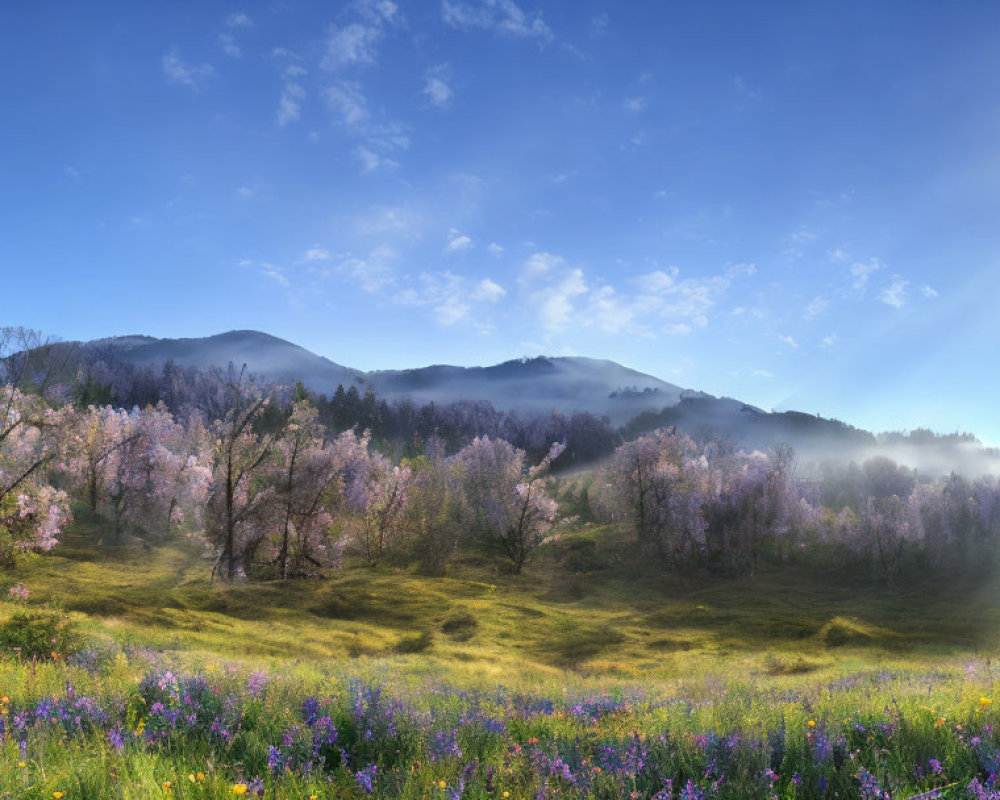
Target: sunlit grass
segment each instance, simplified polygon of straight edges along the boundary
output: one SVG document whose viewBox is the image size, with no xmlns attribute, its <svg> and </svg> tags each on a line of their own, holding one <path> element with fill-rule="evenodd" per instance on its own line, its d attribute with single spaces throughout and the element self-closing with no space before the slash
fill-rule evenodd
<svg viewBox="0 0 1000 800">
<path fill-rule="evenodd" d="M 383 797 L 449 798 L 473 753 L 515 797 L 535 796 L 543 779 L 537 759 L 565 759 L 593 797 L 654 796 L 653 778 L 594 769 L 600 747 L 612 747 L 622 757 L 637 733 L 664 776 L 691 778 L 720 797 L 768 797 L 767 759 L 778 759 L 774 789 L 782 797 L 815 797 L 821 781 L 833 781 L 842 796 L 857 796 L 861 765 L 898 792 L 922 792 L 955 776 L 961 790 L 982 770 L 972 732 L 993 748 L 997 673 L 987 658 L 996 648 L 999 617 L 995 582 L 876 587 L 864 575 L 834 574 L 796 564 L 739 579 L 672 574 L 635 559 L 620 531 L 596 527 L 579 530 L 550 545 L 517 577 L 484 553 L 454 566 L 445 577 L 426 577 L 406 568 L 349 566 L 323 580 L 214 585 L 198 549 L 182 542 L 156 549 L 105 547 L 99 521 L 79 523 L 59 549 L 27 559 L 15 577 L 32 591 L 28 609 L 63 608 L 78 626 L 101 664 L 85 669 L 60 659 L 35 663 L 0 658 L 0 689 L 16 712 L 48 698 L 92 696 L 127 720 L 125 749 L 118 753 L 103 730 L 81 736 L 52 731 L 33 737 L 26 756 L 11 735 L 0 746 L 0 796 L 34 798 L 165 797 L 231 797 L 233 784 L 260 776 L 272 797 L 347 797 L 365 793 L 354 772 L 372 762 L 380 765 L 375 791 Z M 236 698 L 244 715 L 238 749 L 181 737 L 168 747 L 145 745 L 134 730 L 152 711 L 137 700 L 137 682 L 164 669 L 207 679 L 220 697 Z M 302 728 L 299 707 L 308 694 L 325 699 L 347 749 L 361 748 L 351 767 L 268 776 L 267 751 L 290 729 Z M 348 743 L 359 682 L 403 703 L 407 765 L 394 764 L 393 742 L 373 748 Z M 734 734 L 747 743 L 727 752 L 730 787 L 713 789 L 706 777 L 716 739 Z M 857 761 L 837 768 L 815 764 L 815 732 L 856 752 Z M 436 740 L 456 729 L 463 757 L 431 758 Z M 503 733 L 488 734 L 464 720 L 471 709 L 502 721 Z M 267 691 L 257 700 L 248 690 L 248 678 L 257 669 L 267 673 Z M 479 771 L 466 797 L 493 797 Z M 573 711 L 577 703 L 614 708 L 595 717 Z M 575 797 L 568 786 L 551 779 L 547 796 Z M 0 600 L 0 619 L 8 618 L 24 604 Z M 930 758 L 943 763 L 941 776 L 927 774 Z M 782 739 L 780 759 L 771 741 L 778 731 Z"/>
</svg>

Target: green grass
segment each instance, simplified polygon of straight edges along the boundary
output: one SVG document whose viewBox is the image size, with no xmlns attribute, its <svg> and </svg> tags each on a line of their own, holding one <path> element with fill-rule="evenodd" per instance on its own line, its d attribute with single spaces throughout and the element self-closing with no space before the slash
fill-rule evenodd
<svg viewBox="0 0 1000 800">
<path fill-rule="evenodd" d="M 653 797 L 663 776 L 709 783 L 714 756 L 704 737 L 740 734 L 747 746 L 728 751 L 727 782 L 712 797 L 771 797 L 764 769 L 777 756 L 770 738 L 781 731 L 780 779 L 773 788 L 779 798 L 815 797 L 821 778 L 843 797 L 855 797 L 862 764 L 902 798 L 950 782 L 962 789 L 979 771 L 972 730 L 994 747 L 1000 742 L 1000 704 L 989 654 L 996 652 L 1000 630 L 998 582 L 926 582 L 882 589 L 851 570 L 820 571 L 793 564 L 736 580 L 666 572 L 638 558 L 621 531 L 596 526 L 578 530 L 545 547 L 521 576 L 483 553 L 453 566 L 445 577 L 426 577 L 406 568 L 349 566 L 322 580 L 211 585 L 208 565 L 192 542 L 151 549 L 105 547 L 100 521 L 79 521 L 54 552 L 28 557 L 7 583 L 23 582 L 32 590 L 28 610 L 64 609 L 87 641 L 101 643 L 108 656 L 98 669 L 83 669 L 60 660 L 36 663 L 0 657 L 0 694 L 10 695 L 12 710 L 32 709 L 49 697 L 88 696 L 123 718 L 127 743 L 120 753 L 109 744 L 107 729 L 81 733 L 46 719 L 30 733 L 26 758 L 12 736 L 0 743 L 0 796 L 43 800 L 65 790 L 67 799 L 232 797 L 234 782 L 268 774 L 267 748 L 303 725 L 302 697 L 319 695 L 356 763 L 312 773 L 301 768 L 268 778 L 267 798 L 360 797 L 354 770 L 378 762 L 380 777 L 375 796 L 445 800 L 472 759 L 497 771 L 494 788 L 481 772 L 470 780 L 469 800 L 498 797 L 501 788 L 520 800 L 548 785 L 549 797 Z M 166 668 L 208 679 L 217 698 L 238 699 L 242 730 L 226 747 L 197 736 L 178 736 L 167 745 L 145 742 L 135 730 L 155 718 L 152 703 L 140 697 L 139 681 Z M 401 733 L 366 742 L 353 718 L 359 682 L 384 685 L 387 695 L 405 702 Z M 640 739 L 660 773 L 592 769 L 604 747 L 622 753 Z M 814 730 L 851 749 L 858 759 L 840 767 L 816 763 L 810 749 Z M 557 756 L 590 781 L 586 795 L 539 770 Z M 433 758 L 435 735 L 460 729 L 462 757 Z M 573 707 L 594 700 L 620 703 L 606 716 L 578 717 Z M 504 721 L 502 733 L 487 733 L 464 718 L 468 710 Z M 248 675 L 259 668 L 270 674 L 264 695 L 248 692 Z M 22 610 L 0 587 L 0 622 Z M 945 765 L 942 777 L 916 773 L 933 757 Z M 523 709 L 524 697 L 552 704 L 546 713 Z"/>
<path fill-rule="evenodd" d="M 733 669 L 763 676 L 837 672 L 863 664 L 920 667 L 996 650 L 1000 633 L 1000 599 L 995 581 L 964 586 L 930 580 L 897 588 L 877 588 L 864 576 L 790 566 L 739 579 L 669 573 L 652 566 L 637 571 L 620 534 L 606 527 L 578 531 L 547 547 L 520 577 L 508 573 L 502 562 L 480 557 L 454 566 L 446 577 L 426 577 L 403 568 L 350 566 L 321 580 L 210 585 L 208 564 L 193 546 L 110 548 L 102 546 L 100 522 L 79 523 L 53 553 L 30 557 L 10 580 L 23 582 L 33 591 L 30 604 L 63 607 L 92 637 L 199 656 L 261 661 L 389 658 L 416 672 L 434 671 L 485 680 L 511 673 L 667 680 L 707 671 L 723 673 Z M 0 601 L 0 615 L 10 615 L 18 605 Z"/>
</svg>

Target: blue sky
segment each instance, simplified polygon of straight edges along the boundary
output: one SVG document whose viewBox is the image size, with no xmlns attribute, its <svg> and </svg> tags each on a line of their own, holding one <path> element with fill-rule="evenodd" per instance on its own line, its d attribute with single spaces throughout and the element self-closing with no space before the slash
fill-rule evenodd
<svg viewBox="0 0 1000 800">
<path fill-rule="evenodd" d="M 193 337 L 239 328 L 263 329 L 348 365 L 369 370 L 438 363 L 483 364 L 539 353 L 610 358 L 682 385 L 772 408 L 820 413 L 876 430 L 930 426 L 943 431 L 968 430 L 999 444 L 1000 252 L 1000 6 L 990 3 L 711 3 L 484 0 L 316 2 L 276 0 L 265 3 L 44 2 L 8 4 L 3 11 L 4 118 L 0 130 L 0 268 L 5 296 L 3 322 L 31 326 L 67 340 L 131 333 Z"/>
</svg>

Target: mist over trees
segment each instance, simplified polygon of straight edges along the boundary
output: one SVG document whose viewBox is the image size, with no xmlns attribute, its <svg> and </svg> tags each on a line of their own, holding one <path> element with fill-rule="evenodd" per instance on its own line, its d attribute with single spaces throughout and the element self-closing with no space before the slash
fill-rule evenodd
<svg viewBox="0 0 1000 800">
<path fill-rule="evenodd" d="M 65 353 L 21 329 L 4 329 L 0 362 L 6 382 L 0 391 L 0 565 L 13 569 L 21 552 L 51 549 L 71 518 L 71 509 L 105 518 L 107 546 L 138 540 L 150 547 L 183 535 L 203 548 L 214 577 L 224 581 L 320 577 L 342 566 L 346 556 L 369 566 L 387 560 L 441 575 L 457 558 L 488 554 L 520 573 L 540 547 L 582 524 L 606 524 L 608 535 L 630 535 L 640 564 L 665 572 L 703 570 L 722 575 L 753 575 L 766 567 L 805 562 L 852 565 L 883 585 L 924 573 L 978 576 L 995 566 L 1000 540 L 1000 483 L 992 476 L 969 478 L 956 473 L 935 480 L 882 455 L 857 462 L 802 466 L 790 446 L 744 450 L 729 440 L 695 439 L 666 426 L 624 442 L 607 422 L 586 414 L 521 417 L 479 402 L 421 406 L 380 401 L 373 392 L 341 387 L 330 397 L 316 397 L 303 388 L 260 385 L 244 372 L 185 370 L 168 363 L 159 369 L 86 361 L 67 374 Z M 601 466 L 574 477 L 551 476 L 552 468 L 603 459 Z M 922 440 L 934 434 L 916 432 L 893 443 Z"/>
</svg>

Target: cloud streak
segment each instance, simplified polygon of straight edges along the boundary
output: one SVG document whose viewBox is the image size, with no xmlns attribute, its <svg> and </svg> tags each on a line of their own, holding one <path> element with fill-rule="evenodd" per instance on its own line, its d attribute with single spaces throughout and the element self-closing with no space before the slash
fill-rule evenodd
<svg viewBox="0 0 1000 800">
<path fill-rule="evenodd" d="M 533 39 L 543 43 L 553 40 L 553 32 L 543 20 L 540 13 L 530 15 L 525 12 L 512 0 L 481 0 L 477 2 L 458 0 L 443 0 L 441 7 L 442 20 L 448 25 L 458 29 L 483 29 L 514 38 Z"/>
</svg>

